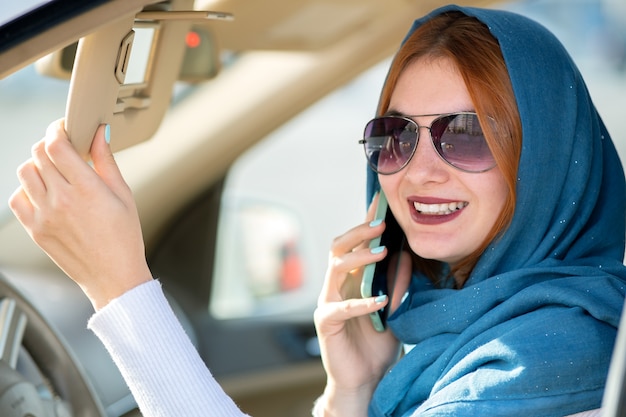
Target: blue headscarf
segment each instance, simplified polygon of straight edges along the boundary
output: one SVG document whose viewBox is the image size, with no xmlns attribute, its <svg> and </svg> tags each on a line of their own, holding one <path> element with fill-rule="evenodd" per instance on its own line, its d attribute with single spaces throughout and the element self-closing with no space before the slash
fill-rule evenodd
<svg viewBox="0 0 626 417">
<path fill-rule="evenodd" d="M 486 249 L 462 289 L 435 288 L 425 277 L 413 276 L 406 300 L 389 320 L 389 327 L 403 343 L 415 345 L 381 380 L 370 405 L 370 416 L 516 416 L 522 413 L 534 416 L 560 416 L 599 407 L 625 294 L 626 269 L 622 263 L 624 251 L 626 189 L 623 170 L 611 139 L 592 102 L 581 75 L 559 41 L 542 26 L 522 16 L 503 11 L 446 6 L 415 22 L 409 34 L 433 16 L 456 9 L 483 22 L 500 44 L 513 87 L 522 123 L 523 143 L 517 182 L 517 201 L 513 220 L 506 232 Z M 369 196 L 378 188 L 375 174 L 369 171 Z"/>
</svg>

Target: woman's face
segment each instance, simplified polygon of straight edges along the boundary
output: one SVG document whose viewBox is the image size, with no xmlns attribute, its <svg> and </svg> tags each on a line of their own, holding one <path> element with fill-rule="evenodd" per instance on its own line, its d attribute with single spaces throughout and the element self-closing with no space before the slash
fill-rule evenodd
<svg viewBox="0 0 626 417">
<path fill-rule="evenodd" d="M 408 165 L 397 173 L 390 175 L 379 175 L 380 184 L 387 197 L 391 209 L 406 235 L 411 249 L 422 258 L 439 260 L 453 265 L 469 255 L 483 243 L 503 208 L 508 194 L 508 188 L 498 167 L 482 173 L 467 173 L 450 166 L 439 157 L 432 145 L 429 129 L 420 128 L 417 149 Z M 475 110 L 464 82 L 453 63 L 447 59 L 420 59 L 410 64 L 400 76 L 392 94 L 388 111 L 410 116 L 421 126 L 429 127 L 435 116 L 416 116 Z"/>
</svg>

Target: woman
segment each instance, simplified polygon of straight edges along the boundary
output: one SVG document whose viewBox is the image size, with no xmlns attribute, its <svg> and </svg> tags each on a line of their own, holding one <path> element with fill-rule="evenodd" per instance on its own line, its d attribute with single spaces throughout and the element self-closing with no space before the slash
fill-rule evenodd
<svg viewBox="0 0 626 417">
<path fill-rule="evenodd" d="M 616 152 L 576 69 L 558 42 L 544 28 L 510 13 L 449 6 L 417 21 L 392 65 L 381 99 L 376 126 L 395 127 L 403 141 L 391 143 L 385 159 L 372 158 L 371 133 L 364 138 L 371 165 L 379 174 L 370 176 L 372 195 L 381 185 L 411 249 L 402 255 L 395 294 L 406 294 L 404 300 L 391 299 L 390 331 L 375 332 L 367 315 L 389 304 L 387 297 L 358 298 L 361 267 L 386 256 L 385 248 L 367 249 L 367 241 L 381 234 L 386 225 L 369 221 L 336 239 L 315 319 L 329 382 L 314 411 L 316 415 L 371 416 L 448 415 L 564 415 L 599 407 L 624 295 L 624 175 Z M 144 259 L 140 228 L 132 197 L 106 145 L 107 128 L 99 128 L 92 146 L 93 172 L 72 149 L 59 122 L 52 125 L 43 141 L 34 147 L 33 157 L 18 170 L 21 184 L 9 204 L 32 237 L 85 292 L 97 311 L 89 324 L 110 351 L 146 416 L 241 415 L 205 368 L 169 308 L 157 281 L 153 281 Z M 400 343 L 415 346 L 398 360 Z M 461 152 L 464 137 L 473 143 Z M 130 230 L 122 240 L 118 230 Z"/>
<path fill-rule="evenodd" d="M 509 13 L 447 7 L 417 21 L 392 64 L 382 94 L 377 118 L 368 124 L 364 141 L 370 164 L 378 176 L 370 175 L 372 194 L 380 185 L 411 249 L 398 274 L 395 293 L 409 291 L 406 299 L 389 319 L 391 333 L 375 334 L 365 315 L 389 301 L 354 300 L 359 267 L 386 257 L 386 251 L 370 250 L 365 243 L 381 233 L 385 225 L 365 223 L 335 240 L 331 253 L 333 257 L 316 316 L 328 381 L 326 391 L 317 404 L 316 415 L 354 415 L 389 416 L 428 415 L 446 416 L 519 415 L 561 416 L 599 407 L 624 294 L 624 179 L 620 162 L 576 68 L 558 42 L 539 25 Z M 476 141 L 460 155 L 462 140 L 453 132 L 471 131 L 476 120 L 480 122 L 490 153 Z M 397 364 L 397 339 L 413 347 Z M 446 122 L 464 117 L 460 124 L 446 130 Z"/>
</svg>

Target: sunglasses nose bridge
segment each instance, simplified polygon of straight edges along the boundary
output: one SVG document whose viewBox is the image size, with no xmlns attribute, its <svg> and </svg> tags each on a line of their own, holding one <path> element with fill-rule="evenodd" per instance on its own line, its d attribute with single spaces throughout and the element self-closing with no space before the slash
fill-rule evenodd
<svg viewBox="0 0 626 417">
<path fill-rule="evenodd" d="M 432 135 L 432 126 L 425 126 L 415 123 L 417 127 L 416 130 L 417 135 L 415 147 L 410 158 L 405 164 L 405 168 L 412 170 L 416 167 L 420 170 L 427 171 L 432 171 L 432 169 L 438 167 L 440 162 L 444 162 L 438 151 Z M 420 140 L 426 137 L 420 133 L 421 128 L 428 131 L 426 140 Z"/>
<path fill-rule="evenodd" d="M 416 132 L 417 136 L 416 141 L 416 149 L 419 144 L 419 140 L 423 137 L 420 133 L 420 129 L 421 131 L 423 129 L 428 131 L 428 135 L 429 139 L 434 148 L 435 144 L 433 136 L 432 124 L 430 125 L 421 125 L 417 122 L 416 121 L 411 119 L 411 121 L 415 124 L 416 128 Z"/>
</svg>

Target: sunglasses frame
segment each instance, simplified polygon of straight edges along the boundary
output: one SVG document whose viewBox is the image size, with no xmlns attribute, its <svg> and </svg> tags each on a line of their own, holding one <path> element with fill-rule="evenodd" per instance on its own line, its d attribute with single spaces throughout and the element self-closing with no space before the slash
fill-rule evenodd
<svg viewBox="0 0 626 417">
<path fill-rule="evenodd" d="M 430 142 L 439 158 L 448 165 L 463 172 L 472 173 L 480 173 L 488 171 L 494 168 L 497 164 L 495 160 L 492 166 L 478 171 L 465 169 L 457 166 L 453 164 L 444 158 L 436 147 L 432 133 L 432 127 L 434 123 L 443 118 L 451 116 L 466 115 L 474 115 L 478 120 L 478 114 L 474 112 L 453 112 L 451 113 L 430 114 L 416 115 L 401 115 L 397 114 L 385 115 L 378 117 L 372 119 L 366 123 L 366 127 L 375 120 L 386 118 L 392 118 L 404 120 L 411 123 L 416 126 L 416 130 L 417 136 L 415 146 L 407 159 L 397 170 L 390 172 L 380 172 L 371 161 L 366 149 L 367 141 L 366 137 L 357 142 L 363 145 L 367 161 L 372 170 L 381 175 L 391 175 L 399 172 L 407 166 L 414 156 L 419 142 L 420 136 L 419 132 L 420 128 L 428 129 L 430 137 Z M 417 123 L 413 118 L 422 117 L 436 117 L 428 126 L 424 126 Z"/>
</svg>

